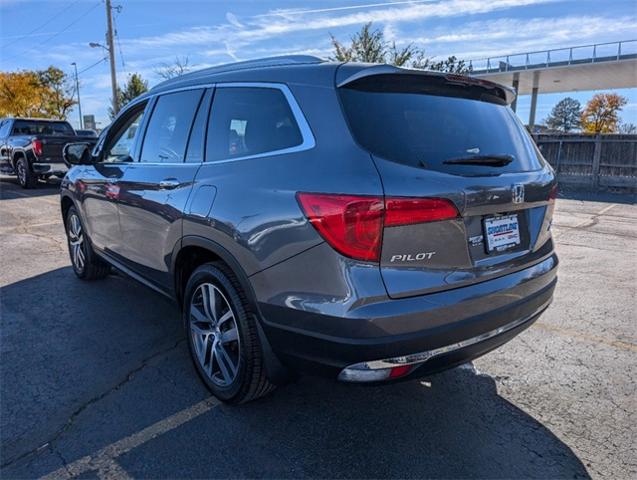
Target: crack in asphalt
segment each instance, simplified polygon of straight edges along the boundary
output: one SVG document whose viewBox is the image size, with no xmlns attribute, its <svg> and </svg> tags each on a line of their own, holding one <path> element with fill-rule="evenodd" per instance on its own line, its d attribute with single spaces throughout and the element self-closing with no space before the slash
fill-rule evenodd
<svg viewBox="0 0 637 480">
<path fill-rule="evenodd" d="M 84 403 L 73 412 L 61 428 L 54 433 L 49 440 L 39 446 L 12 458 L 0 465 L 0 470 L 12 465 L 19 461 L 41 452 L 47 449 L 57 454 L 65 467 L 68 464 L 62 455 L 53 445 L 60 437 L 70 429 L 77 418 L 80 415 L 89 407 L 105 398 L 112 393 L 116 391 L 133 379 L 135 375 L 144 369 L 149 366 L 150 362 L 165 355 L 178 348 L 186 339 L 181 338 L 171 346 L 153 354 L 142 360 L 140 364 L 131 370 L 126 374 L 124 379 L 100 394 L 90 399 Z"/>
</svg>

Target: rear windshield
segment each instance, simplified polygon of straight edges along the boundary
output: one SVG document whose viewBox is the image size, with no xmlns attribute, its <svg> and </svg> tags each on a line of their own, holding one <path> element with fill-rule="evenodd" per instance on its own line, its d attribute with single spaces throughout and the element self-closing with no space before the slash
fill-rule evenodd
<svg viewBox="0 0 637 480">
<path fill-rule="evenodd" d="M 74 136 L 74 131 L 70 125 L 66 122 L 35 121 L 27 120 L 18 120 L 14 122 L 13 135 L 36 135 L 59 136 Z"/>
<path fill-rule="evenodd" d="M 374 155 L 403 164 L 459 175 L 479 175 L 536 170 L 542 167 L 531 140 L 513 112 L 505 105 L 476 99 L 442 95 L 394 91 L 381 91 L 377 89 L 344 87 L 339 89 L 348 123 L 357 142 Z M 466 165 L 450 165 L 443 162 L 469 157 L 490 155 L 512 157 L 512 162 L 504 166 Z"/>
</svg>

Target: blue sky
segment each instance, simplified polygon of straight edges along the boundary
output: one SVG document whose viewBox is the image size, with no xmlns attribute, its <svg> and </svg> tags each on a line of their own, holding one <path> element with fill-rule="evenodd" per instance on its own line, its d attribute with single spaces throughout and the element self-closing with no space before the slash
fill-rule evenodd
<svg viewBox="0 0 637 480">
<path fill-rule="evenodd" d="M 115 18 L 118 40 L 116 47 L 119 81 L 124 81 L 130 72 L 139 72 L 152 85 L 160 81 L 155 71 L 162 63 L 171 63 L 176 56 L 189 58 L 190 63 L 197 68 L 240 60 L 293 53 L 326 56 L 331 54 L 330 33 L 344 41 L 367 20 L 383 29 L 387 38 L 401 45 L 413 42 L 432 56 L 454 55 L 466 59 L 637 38 L 637 5 L 636 1 L 548 0 L 430 0 L 421 1 L 341 0 L 319 1 L 246 0 L 223 1 L 113 0 L 113 4 L 123 6 Z M 88 68 L 103 58 L 103 50 L 89 48 L 88 42 L 104 42 L 105 8 L 102 0 L 52 0 L 46 1 L 0 0 L 0 70 L 35 69 L 55 65 L 71 73 L 71 62 L 77 62 L 80 74 L 83 113 L 93 113 L 105 126 L 110 95 L 110 78 L 107 62 Z M 637 124 L 637 88 L 618 91 L 630 99 L 622 115 L 624 120 Z M 540 95 L 537 117 L 541 121 L 549 112 L 553 105 L 567 94 Z M 528 121 L 529 97 L 521 97 L 518 103 L 518 113 L 524 121 Z M 570 95 L 585 103 L 594 92 L 579 92 Z M 70 120 L 77 123 L 77 113 L 71 113 Z"/>
</svg>

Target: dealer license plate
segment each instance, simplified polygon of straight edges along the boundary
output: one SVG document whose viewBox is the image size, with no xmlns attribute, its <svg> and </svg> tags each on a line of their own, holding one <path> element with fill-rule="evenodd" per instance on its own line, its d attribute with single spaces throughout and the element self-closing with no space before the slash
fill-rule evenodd
<svg viewBox="0 0 637 480">
<path fill-rule="evenodd" d="M 487 248 L 488 252 L 505 250 L 520 244 L 520 239 L 518 217 L 515 213 L 511 215 L 486 218 L 484 222 L 485 235 L 487 240 Z"/>
</svg>

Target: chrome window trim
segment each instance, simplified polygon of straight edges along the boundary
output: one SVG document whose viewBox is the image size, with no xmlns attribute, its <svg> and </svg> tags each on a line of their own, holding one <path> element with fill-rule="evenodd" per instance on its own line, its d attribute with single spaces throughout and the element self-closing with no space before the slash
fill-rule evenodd
<svg viewBox="0 0 637 480">
<path fill-rule="evenodd" d="M 286 84 L 273 82 L 222 82 L 216 83 L 199 84 L 171 89 L 155 93 L 151 93 L 145 98 L 150 100 L 162 95 L 170 94 L 188 90 L 214 88 L 267 88 L 280 90 L 284 95 L 300 131 L 302 138 L 302 143 L 292 147 L 250 155 L 243 156 L 212 161 L 206 161 L 197 163 L 191 162 L 170 163 L 154 162 L 144 162 L 136 161 L 131 164 L 175 166 L 182 165 L 198 165 L 226 163 L 245 160 L 299 152 L 310 150 L 316 146 L 315 139 L 308 122 L 293 94 Z M 212 101 L 212 108 L 214 108 L 214 95 Z"/>
</svg>

